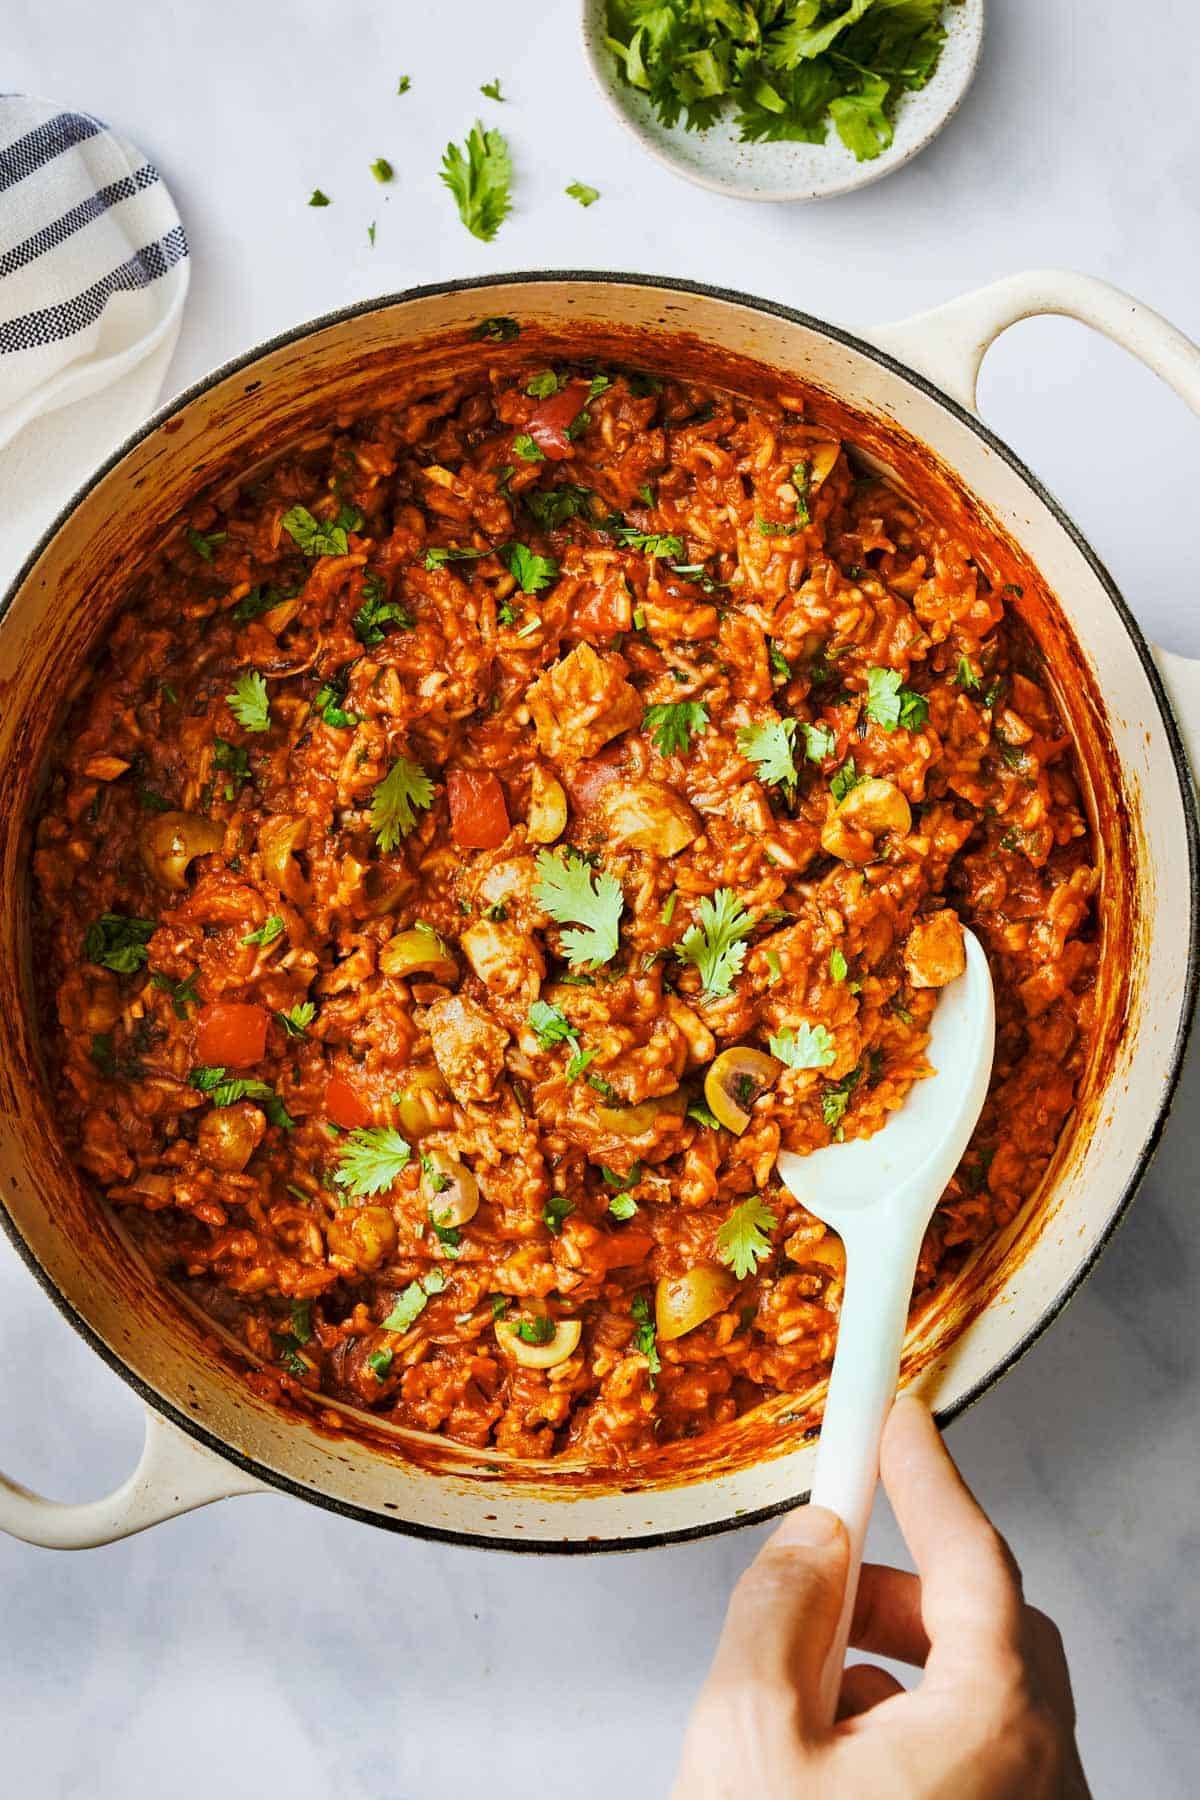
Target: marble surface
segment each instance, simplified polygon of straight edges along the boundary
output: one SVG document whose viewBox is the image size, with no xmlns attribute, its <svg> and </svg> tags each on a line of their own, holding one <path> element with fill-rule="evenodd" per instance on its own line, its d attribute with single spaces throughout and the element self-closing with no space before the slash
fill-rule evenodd
<svg viewBox="0 0 1200 1800">
<path fill-rule="evenodd" d="M 420 281 L 537 265 L 618 267 L 729 282 L 853 325 L 899 316 L 1024 265 L 1067 263 L 1120 282 L 1200 336 L 1199 134 L 1191 71 L 1200 32 L 1188 0 L 1156 0 L 1153 31 L 1129 32 L 1130 8 L 1113 0 L 994 0 L 981 74 L 963 110 L 927 154 L 883 184 L 821 207 L 756 207 L 698 192 L 643 156 L 588 84 L 570 0 L 462 0 L 454 7 L 219 0 L 152 8 L 127 0 L 5 0 L 5 84 L 101 114 L 142 144 L 171 182 L 195 250 L 192 296 L 168 390 L 269 333 L 333 305 Z M 479 1782 L 494 1800 L 524 1800 L 536 1783 L 576 1797 L 661 1792 L 732 1581 L 757 1547 L 755 1531 L 669 1552 L 597 1561 L 523 1560 L 401 1541 L 280 1497 L 256 1497 L 207 1509 L 126 1544 L 71 1558 L 0 1540 L 0 1717 L 6 1790 L 51 1800 L 349 1793 L 456 1800 Z M 1191 1796 L 1200 1766 L 1200 1514 L 1197 1507 L 1200 1272 L 1194 1191 L 1200 1148 L 1200 1070 L 1194 1057 L 1158 1159 L 1125 1226 L 1076 1302 L 1027 1359 L 949 1434 L 957 1457 L 1023 1559 L 1029 1591 L 1061 1621 L 1074 1667 L 1084 1753 L 1097 1796 Z M 1185 533 L 1195 506 L 1196 424 L 1164 388 L 1106 344 L 1059 320 L 1014 329 L 988 358 L 982 391 L 986 415 L 1061 495 L 1160 642 L 1200 654 L 1200 621 Z M 57 1317 L 8 1247 L 0 1245 L 0 1461 L 59 1497 L 90 1497 L 124 1477 L 141 1440 L 137 1402 Z M 434 174 L 442 146 L 479 112 L 505 125 L 518 167 L 517 212 L 490 247 L 466 236 Z M 878 1508 L 872 1553 L 902 1559 L 891 1517 Z M 573 178 L 601 187 L 603 200 L 584 213 L 561 190 Z M 382 191 L 367 170 L 378 154 L 396 163 L 397 183 Z M 490 109 L 476 88 L 499 74 L 510 104 Z M 335 197 L 323 213 L 304 204 L 314 184 Z"/>
</svg>

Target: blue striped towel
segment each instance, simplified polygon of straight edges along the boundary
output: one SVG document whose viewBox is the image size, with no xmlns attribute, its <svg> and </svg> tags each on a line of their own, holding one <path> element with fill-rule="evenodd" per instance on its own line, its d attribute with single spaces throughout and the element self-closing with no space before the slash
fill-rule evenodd
<svg viewBox="0 0 1200 1800">
<path fill-rule="evenodd" d="M 145 363 L 157 370 L 154 395 L 177 335 L 188 284 L 188 248 L 183 226 L 159 173 L 138 150 L 88 114 L 64 110 L 28 96 L 0 95 L 0 449 L 31 420 L 111 386 Z M 132 424 L 115 405 L 110 416 L 120 422 L 112 441 Z"/>
</svg>

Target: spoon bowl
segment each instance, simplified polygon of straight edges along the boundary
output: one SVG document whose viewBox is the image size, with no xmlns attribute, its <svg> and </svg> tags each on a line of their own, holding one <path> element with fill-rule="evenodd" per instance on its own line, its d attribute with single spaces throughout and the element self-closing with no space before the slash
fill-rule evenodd
<svg viewBox="0 0 1200 1800">
<path fill-rule="evenodd" d="M 880 1438 L 895 1392 L 917 1261 L 928 1222 L 971 1137 L 987 1093 L 994 1053 L 995 1013 L 991 975 L 983 949 L 972 933 L 964 931 L 965 971 L 941 992 L 933 1017 L 927 1054 L 934 1073 L 916 1084 L 901 1107 L 875 1136 L 830 1146 L 806 1156 L 781 1151 L 777 1166 L 785 1186 L 809 1211 L 840 1234 L 846 1253 L 846 1282 L 810 1500 L 839 1514 L 847 1528 L 851 1555 L 840 1626 L 823 1677 L 827 1722 L 834 1719 L 864 1542 L 877 1480 Z"/>
</svg>

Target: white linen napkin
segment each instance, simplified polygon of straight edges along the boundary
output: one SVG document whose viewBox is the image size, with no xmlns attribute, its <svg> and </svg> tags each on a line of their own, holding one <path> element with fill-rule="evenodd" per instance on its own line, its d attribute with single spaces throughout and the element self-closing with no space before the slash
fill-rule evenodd
<svg viewBox="0 0 1200 1800">
<path fill-rule="evenodd" d="M 158 172 L 137 149 L 94 118 L 32 97 L 0 94 L 0 590 L 8 582 L 51 518 L 83 480 L 154 408 L 178 334 L 189 277 L 188 244 L 176 208 Z"/>
</svg>

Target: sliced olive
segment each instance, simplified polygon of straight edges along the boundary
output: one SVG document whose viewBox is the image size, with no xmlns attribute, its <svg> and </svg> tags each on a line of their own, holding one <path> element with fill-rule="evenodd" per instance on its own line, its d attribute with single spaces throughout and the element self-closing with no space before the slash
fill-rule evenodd
<svg viewBox="0 0 1200 1800">
<path fill-rule="evenodd" d="M 265 1133 L 266 1121 L 259 1108 L 243 1103 L 228 1107 L 209 1110 L 197 1126 L 196 1138 L 197 1150 L 210 1167 L 221 1172 L 242 1173 Z"/>
<path fill-rule="evenodd" d="M 479 1204 L 479 1192 L 476 1178 L 468 1166 L 444 1150 L 432 1149 L 422 1156 L 421 1190 L 427 1204 L 430 1219 L 438 1227 L 457 1227 L 468 1223 L 476 1214 Z"/>
<path fill-rule="evenodd" d="M 781 1072 L 782 1064 L 774 1057 L 746 1046 L 740 1046 L 722 1052 L 711 1065 L 705 1077 L 704 1092 L 706 1103 L 720 1123 L 739 1136 L 750 1122 L 750 1109 L 757 1097 L 773 1085 Z"/>
<path fill-rule="evenodd" d="M 166 887 L 181 891 L 186 888 L 188 866 L 194 857 L 215 852 L 223 846 L 225 829 L 219 824 L 200 815 L 176 811 L 168 811 L 150 816 L 141 827 L 139 846 L 143 864 L 151 877 Z"/>
<path fill-rule="evenodd" d="M 497 1339 L 503 1351 L 524 1368 L 547 1369 L 555 1367 L 568 1359 L 578 1347 L 581 1335 L 581 1323 L 576 1320 L 556 1321 L 553 1336 L 543 1343 L 529 1343 L 519 1335 L 519 1324 L 505 1320 L 498 1320 L 495 1327 Z"/>
<path fill-rule="evenodd" d="M 456 961 L 439 935 L 427 926 L 416 926 L 397 933 L 382 948 L 379 958 L 380 971 L 391 978 L 423 973 L 443 982 L 457 979 L 458 969 Z"/>
<path fill-rule="evenodd" d="M 656 1333 L 660 1341 L 667 1342 L 680 1338 L 725 1309 L 736 1291 L 737 1283 L 729 1271 L 714 1264 L 701 1263 L 677 1277 L 663 1277 L 656 1283 L 655 1298 Z"/>
<path fill-rule="evenodd" d="M 439 1070 L 427 1067 L 408 1070 L 400 1080 L 395 1106 L 400 1125 L 405 1136 L 412 1140 L 418 1140 L 436 1129 L 442 1129 L 449 1125 L 452 1117 L 446 1084 Z"/>
<path fill-rule="evenodd" d="M 327 1229 L 328 1247 L 333 1254 L 351 1262 L 361 1273 L 374 1272 L 395 1251 L 398 1235 L 395 1220 L 388 1208 L 377 1204 L 341 1210 L 329 1223 Z"/>
<path fill-rule="evenodd" d="M 550 844 L 556 842 L 566 827 L 567 817 L 567 799 L 562 784 L 553 776 L 536 764 L 532 772 L 530 803 L 527 821 L 527 835 L 531 843 Z"/>
<path fill-rule="evenodd" d="M 686 1109 L 687 1097 L 681 1088 L 666 1096 L 657 1096 L 630 1106 L 603 1104 L 597 1108 L 597 1118 L 603 1128 L 622 1136 L 635 1137 L 650 1131 L 661 1114 L 681 1115 Z"/>
</svg>

